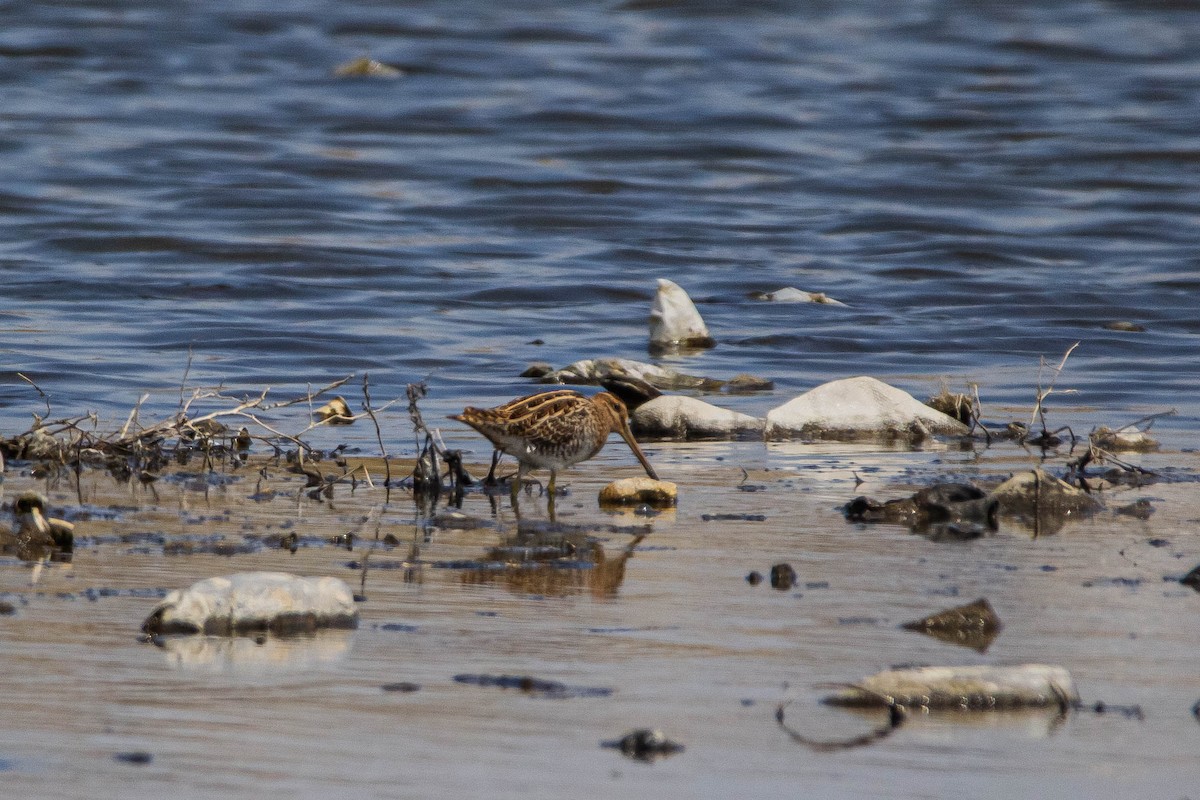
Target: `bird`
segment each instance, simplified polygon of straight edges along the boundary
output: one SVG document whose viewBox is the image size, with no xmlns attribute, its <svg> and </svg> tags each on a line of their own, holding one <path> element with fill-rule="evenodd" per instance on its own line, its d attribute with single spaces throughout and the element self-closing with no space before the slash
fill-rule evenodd
<svg viewBox="0 0 1200 800">
<path fill-rule="evenodd" d="M 602 449 L 611 433 L 617 433 L 623 438 L 651 479 L 658 480 L 658 476 L 632 435 L 626 405 L 613 394 L 602 392 L 590 397 L 572 390 L 554 390 L 521 397 L 496 407 L 484 409 L 469 407 L 449 418 L 467 424 L 490 440 L 496 449 L 512 455 L 518 462 L 518 472 L 512 483 L 512 497 L 515 502 L 524 474 L 531 469 L 550 469 L 550 479 L 547 489 L 550 498 L 554 498 L 557 470 L 591 459 Z"/>
</svg>

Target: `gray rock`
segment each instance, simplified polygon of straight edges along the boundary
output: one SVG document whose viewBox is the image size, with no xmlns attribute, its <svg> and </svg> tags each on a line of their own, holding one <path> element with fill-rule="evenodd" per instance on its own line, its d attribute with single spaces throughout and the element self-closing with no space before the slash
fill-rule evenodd
<svg viewBox="0 0 1200 800">
<path fill-rule="evenodd" d="M 716 391 L 725 385 L 725 381 L 704 377 L 689 375 L 667 368 L 623 358 L 599 358 L 578 361 L 558 370 L 553 370 L 540 376 L 540 381 L 544 383 L 583 384 L 599 384 L 606 380 L 625 378 L 632 378 L 643 381 L 661 390 L 693 390 Z"/>
</svg>

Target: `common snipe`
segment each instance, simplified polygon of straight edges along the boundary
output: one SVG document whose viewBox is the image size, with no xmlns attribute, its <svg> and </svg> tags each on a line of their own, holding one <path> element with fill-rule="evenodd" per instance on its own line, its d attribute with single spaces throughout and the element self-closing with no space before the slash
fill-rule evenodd
<svg viewBox="0 0 1200 800">
<path fill-rule="evenodd" d="M 622 436 L 650 477 L 657 480 L 657 475 L 633 437 L 629 427 L 628 412 L 624 404 L 612 394 L 602 392 L 590 398 L 572 390 L 555 390 L 518 398 L 495 408 L 481 409 L 470 407 L 449 418 L 466 423 L 487 437 L 497 449 L 513 456 L 518 462 L 518 473 L 511 484 L 514 500 L 526 471 L 535 468 L 550 470 L 549 495 L 554 496 L 556 474 L 559 469 L 590 459 L 600 451 L 611 433 L 615 432 Z"/>
</svg>

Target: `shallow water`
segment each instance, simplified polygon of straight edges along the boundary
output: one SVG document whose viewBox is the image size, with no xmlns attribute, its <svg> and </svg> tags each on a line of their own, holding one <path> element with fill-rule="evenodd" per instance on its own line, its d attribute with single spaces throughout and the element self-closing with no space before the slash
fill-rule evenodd
<svg viewBox="0 0 1200 800">
<path fill-rule="evenodd" d="M 1035 463 L 1025 452 L 898 451 L 795 443 L 651 445 L 650 457 L 683 497 L 618 570 L 630 532 L 613 532 L 591 500 L 604 480 L 637 470 L 618 444 L 572 472 L 559 518 L 602 537 L 610 565 L 515 584 L 430 563 L 478 559 L 517 523 L 473 495 L 464 509 L 486 525 L 423 535 L 408 501 L 394 498 L 381 524 L 407 542 L 417 531 L 425 568 L 371 571 L 359 632 L 186 656 L 134 641 L 155 592 L 232 570 L 277 568 L 354 577 L 353 555 L 324 544 L 384 500 L 378 489 L 320 504 L 290 496 L 254 505 L 254 476 L 222 487 L 163 482 L 155 496 L 88 475 L 83 488 L 48 486 L 57 510 L 127 508 L 80 522 L 84 535 L 147 533 L 145 541 L 96 540 L 67 569 L 0 562 L 0 588 L 19 608 L 0 622 L 7 709 L 0 723 L 0 779 L 15 796 L 260 795 L 265 788 L 301 796 L 726 796 L 804 788 L 815 796 L 1184 796 L 1196 783 L 1195 593 L 1161 579 L 1192 568 L 1198 348 L 1200 56 L 1195 5 L 1169 2 L 907 3 L 893 10 L 859 2 L 533 4 L 288 2 L 287 7 L 223 0 L 186 8 L 139 2 L 0 3 L 0 280 L 0 435 L 21 432 L 47 405 L 18 372 L 49 394 L 51 418 L 97 411 L 100 431 L 117 430 L 138 402 L 143 423 L 168 417 L 196 385 L 286 400 L 353 372 L 342 392 L 357 408 L 365 373 L 377 406 L 427 378 L 426 419 L 528 392 L 527 363 L 616 355 L 647 360 L 646 321 L 656 277 L 675 279 L 696 299 L 719 347 L 663 361 L 686 372 L 727 378 L 744 371 L 775 380 L 775 391 L 717 401 L 758 415 L 826 379 L 869 373 L 921 396 L 977 382 L 988 420 L 1029 419 L 1042 356 L 1053 364 L 1078 341 L 1049 403 L 1050 423 L 1084 431 L 1175 408 L 1154 429 L 1167 448 L 1143 463 L 1182 480 L 1144 489 L 1157 511 L 1149 523 L 1107 515 L 1040 540 L 1016 530 L 957 546 L 930 542 L 901 529 L 848 527 L 836 508 L 860 492 L 893 497 L 935 477 L 997 478 Z M 849 680 L 901 661 L 987 663 L 1039 660 L 1067 665 L 1088 700 L 1142 704 L 1146 722 L 1079 713 L 1058 726 L 1037 716 L 919 719 L 874 748 L 818 755 L 791 742 L 772 720 L 776 703 L 794 695 L 820 731 L 856 733 L 874 722 L 813 708 L 817 682 Z M 984 657 L 896 629 L 896 624 L 986 594 L 1007 626 Z M 315 539 L 297 552 L 166 555 L 156 537 L 275 535 L 292 530 Z M 612 697 L 552 700 L 452 682 L 454 674 L 507 672 L 614 690 Z M 663 727 L 689 750 L 650 767 L 597 746 L 643 724 Z M 363 424 L 308 433 L 313 444 L 378 454 L 374 430 Z M 399 80 L 335 79 L 334 67 L 366 54 L 404 69 Z M 770 305 L 747 296 L 788 286 L 825 292 L 848 306 Z M 741 579 L 782 559 L 797 566 L 802 587 L 786 594 Z M 382 412 L 387 451 L 414 453 L 404 408 Z M 264 415 L 287 433 L 309 424 L 304 403 Z M 484 441 L 448 423 L 447 442 L 486 461 Z M 766 521 L 704 522 L 702 515 L 745 512 Z M 155 756 L 140 768 L 112 758 L 134 749 Z M 383 693 L 382 683 L 417 681 L 415 694 Z M 7 498 L 32 481 L 9 470 Z M 743 466 L 763 492 L 737 491 Z M 1143 325 L 1143 333 L 1105 329 L 1115 320 Z"/>
<path fill-rule="evenodd" d="M 570 474 L 552 525 L 542 498 L 524 497 L 519 521 L 503 499 L 496 514 L 483 494 L 468 494 L 460 512 L 442 509 L 434 525 L 417 518 L 408 496 L 341 486 L 330 501 L 310 500 L 296 477 L 266 463 L 264 485 L 278 492 L 272 501 L 247 501 L 260 478 L 257 464 L 228 486 L 206 492 L 194 483 L 159 481 L 157 497 L 92 473 L 78 490 L 63 484 L 51 491 L 56 506 L 119 510 L 77 520 L 84 539 L 71 565 L 0 564 L 0 597 L 18 608 L 0 624 L 7 709 L 0 727 L 6 790 L 17 796 L 259 795 L 410 797 L 452 796 L 609 797 L 616 793 L 686 797 L 805 790 L 821 797 L 1045 796 L 1072 797 L 1188 796 L 1198 775 L 1194 754 L 1200 728 L 1189 710 L 1200 694 L 1192 663 L 1200 635 L 1189 620 L 1197 594 L 1173 581 L 1194 565 L 1192 484 L 1179 482 L 1121 491 L 1107 498 L 1109 510 L 1147 496 L 1156 510 L 1149 522 L 1105 512 L 1041 538 L 1008 519 L 996 534 L 965 542 L 935 542 L 897 526 L 848 525 L 838 507 L 859 492 L 888 498 L 945 473 L 981 481 L 1033 463 L 1019 450 L 903 452 L 864 446 L 813 448 L 801 469 L 757 443 L 652 447 L 655 464 L 684 488 L 680 508 L 654 517 L 605 514 L 594 504 L 606 479 L 638 470 L 608 451 Z M 794 742 L 775 724 L 775 708 L 789 699 L 787 722 L 817 740 L 847 739 L 881 723 L 878 716 L 819 707 L 820 683 L 850 681 L 897 663 L 969 664 L 1055 662 L 1071 670 L 1085 703 L 1141 705 L 1145 721 L 1081 710 L 1061 719 L 1049 712 L 917 715 L 888 738 L 869 747 L 822 754 Z M 164 590 L 215 574 L 262 569 L 337 575 L 365 591 L 360 629 L 295 639 L 174 638 L 161 647 L 137 641 L 138 626 Z M 898 624 L 981 596 L 991 600 L 1005 627 L 984 654 L 900 629 Z M 637 763 L 599 744 L 642 726 L 661 727 L 687 750 L 655 764 Z M 558 698 L 455 681 L 461 674 L 526 675 L 580 689 L 580 695 Z M 588 551 L 556 567 L 511 566 L 529 547 L 589 537 L 602 543 L 603 560 Z M 784 560 L 797 570 L 800 582 L 789 592 L 747 583 L 745 576 Z M 1195 473 L 1194 457 L 1146 456 L 1146 467 Z M 395 535 L 400 544 L 367 552 L 376 511 L 379 536 Z M 352 530 L 363 534 L 351 552 L 327 540 Z M 113 758 L 132 751 L 150 753 L 151 763 L 137 766 Z M 291 531 L 301 540 L 294 555 L 276 544 Z M 508 570 L 489 552 L 508 542 Z M 416 683 L 415 693 L 383 690 L 398 681 Z M 218 542 L 243 549 L 232 556 L 211 553 Z M 748 520 L 712 520 L 721 513 L 749 513 Z M 10 491 L 30 482 L 13 475 Z"/>
</svg>

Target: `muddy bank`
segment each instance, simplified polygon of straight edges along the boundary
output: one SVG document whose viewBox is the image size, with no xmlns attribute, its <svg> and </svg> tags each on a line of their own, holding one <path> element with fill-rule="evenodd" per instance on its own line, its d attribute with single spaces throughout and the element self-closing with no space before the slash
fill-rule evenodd
<svg viewBox="0 0 1200 800">
<path fill-rule="evenodd" d="M 135 766 L 116 759 L 122 753 L 147 753 L 147 769 L 189 770 L 179 755 L 248 788 L 259 775 L 261 742 L 271 743 L 273 769 L 330 791 L 354 778 L 343 764 L 421 760 L 415 782 L 436 796 L 448 782 L 462 789 L 571 761 L 575 779 L 614 789 L 613 769 L 677 769 L 681 786 L 700 780 L 735 791 L 771 786 L 754 776 L 782 768 L 821 788 L 827 756 L 798 760 L 796 744 L 773 721 L 776 705 L 788 698 L 788 722 L 851 738 L 879 722 L 820 705 L 825 683 L 858 679 L 899 664 L 1001 664 L 1034 659 L 1068 668 L 1084 699 L 1141 705 L 1145 721 L 1078 715 L 910 719 L 888 740 L 889 766 L 881 769 L 868 746 L 839 755 L 855 792 L 907 774 L 914 792 L 932 768 L 954 775 L 977 769 L 1018 781 L 1033 768 L 1068 798 L 1095 794 L 1094 763 L 1117 764 L 1129 789 L 1190 770 L 1195 636 L 1177 625 L 1199 596 L 1177 580 L 1200 561 L 1188 524 L 1196 465 L 1189 455 L 1159 452 L 1142 462 L 1167 478 L 1151 487 L 1113 487 L 1103 514 L 1070 519 L 1050 536 L 1002 515 L 987 536 L 936 542 L 899 523 L 848 525 L 841 509 L 856 496 L 906 497 L 939 480 L 994 486 L 1030 465 L 1020 448 L 905 450 L 862 445 L 737 442 L 646 446 L 651 459 L 681 490 L 671 510 L 600 508 L 597 495 L 613 478 L 638 477 L 640 466 L 616 449 L 564 472 L 554 520 L 536 486 L 521 495 L 519 519 L 506 494 L 476 489 L 422 508 L 404 487 L 383 488 L 381 459 L 351 456 L 314 462 L 322 491 L 312 492 L 311 476 L 257 453 L 235 469 L 211 473 L 191 465 L 168 469 L 154 484 L 118 483 L 101 470 L 38 480 L 9 466 L 5 498 L 31 488 L 46 494 L 51 514 L 76 524 L 71 562 L 0 560 L 0 599 L 13 610 L 0 618 L 13 709 L 0 727 L 0 757 L 15 765 L 6 778 L 15 791 L 34 791 L 34 766 L 51 753 L 63 776 Z M 168 591 L 216 575 L 263 570 L 338 577 L 361 596 L 359 629 L 306 637 L 191 637 L 158 647 L 137 642 L 139 624 Z M 901 627 L 984 595 L 1004 625 L 982 653 Z M 621 736 L 639 730 L 629 752 L 651 752 L 656 730 L 687 747 L 651 765 L 627 761 Z M 929 743 L 949 740 L 953 763 L 930 765 Z M 1140 500 L 1155 510 L 1145 517 L 1108 512 Z M 393 476 L 413 469 L 410 459 L 390 462 Z M 99 748 L 73 737 L 80 730 L 103 739 Z M 527 755 L 519 769 L 509 760 L 513 747 Z M 546 790 L 570 794 L 571 786 L 548 781 Z M 751 764 L 755 774 L 728 770 L 731 763 Z M 488 465 L 468 460 L 467 471 L 480 475 Z M 358 479 L 326 482 L 351 470 Z M 73 692 L 45 691 L 67 681 Z"/>
</svg>

